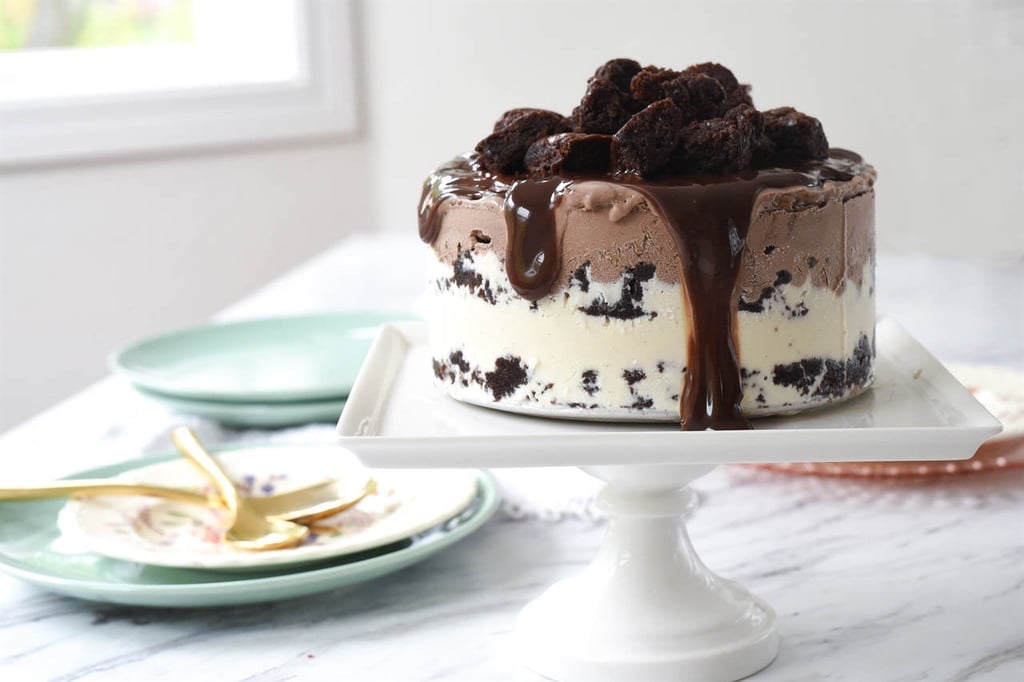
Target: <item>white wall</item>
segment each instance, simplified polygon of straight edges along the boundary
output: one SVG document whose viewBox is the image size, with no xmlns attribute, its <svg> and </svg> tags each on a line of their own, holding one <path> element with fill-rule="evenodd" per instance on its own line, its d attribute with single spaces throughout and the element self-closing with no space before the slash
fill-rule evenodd
<svg viewBox="0 0 1024 682">
<path fill-rule="evenodd" d="M 113 348 L 128 341 L 184 325 L 195 324 L 351 232 L 371 227 L 365 143 L 320 142 L 297 146 L 0 173 L 0 430 L 16 423 L 106 374 L 105 358 Z"/>
<path fill-rule="evenodd" d="M 414 233 L 413 212 L 423 176 L 436 164 L 472 147 L 503 110 L 517 106 L 540 106 L 570 112 L 595 67 L 610 57 L 631 56 L 644 63 L 680 67 L 706 60 L 721 61 L 754 86 L 754 101 L 761 109 L 790 104 L 822 119 L 831 144 L 857 150 L 878 168 L 878 237 L 881 247 L 978 258 L 1009 259 L 1024 257 L 1024 221 L 1019 212 L 1024 176 L 1024 3 L 999 0 L 728 0 L 611 2 L 607 0 L 372 0 L 365 3 L 375 186 L 384 227 Z"/>
</svg>

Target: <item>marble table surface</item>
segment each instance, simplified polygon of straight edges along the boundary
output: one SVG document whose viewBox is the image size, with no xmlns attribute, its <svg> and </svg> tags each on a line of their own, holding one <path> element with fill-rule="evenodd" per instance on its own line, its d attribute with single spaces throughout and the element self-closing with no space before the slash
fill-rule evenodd
<svg viewBox="0 0 1024 682">
<path fill-rule="evenodd" d="M 776 608 L 782 643 L 777 661 L 751 679 L 792 682 L 819 680 L 906 682 L 913 680 L 1024 681 L 1024 469 L 915 482 L 823 479 L 734 466 L 719 468 L 694 484 L 702 502 L 689 523 L 694 545 L 710 568 L 745 585 Z M 585 503 L 594 486 L 555 470 L 533 470 L 501 479 L 514 503 L 466 540 L 420 564 L 377 580 L 291 601 L 233 608 L 178 610 L 112 606 L 57 596 L 0 574 L 0 680 L 216 679 L 221 680 L 537 680 L 509 650 L 516 612 L 552 582 L 580 571 L 593 556 L 605 528 Z M 911 255 L 881 254 L 879 262 L 879 309 L 897 318 L 942 360 L 1024 367 L 1024 264 L 984 267 Z M 0 459 L 18 464 L 19 477 L 48 478 L 166 448 L 168 425 L 182 421 L 112 378 L 100 382 L 0 437 Z M 416 307 L 422 253 L 413 239 L 367 236 L 349 239 L 224 312 L 221 320 L 310 311 L 376 308 L 403 310 Z M 291 437 L 314 441 L 331 437 L 329 426 L 283 432 L 235 431 L 192 421 L 207 439 L 260 442 Z M 403 266 L 379 268 L 380 254 L 389 254 Z M 554 479 L 579 487 L 553 495 Z"/>
</svg>

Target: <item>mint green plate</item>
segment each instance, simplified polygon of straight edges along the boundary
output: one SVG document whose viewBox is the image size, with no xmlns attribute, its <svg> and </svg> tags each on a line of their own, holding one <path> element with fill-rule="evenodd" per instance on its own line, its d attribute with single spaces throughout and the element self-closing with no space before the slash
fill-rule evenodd
<svg viewBox="0 0 1024 682">
<path fill-rule="evenodd" d="M 277 403 L 238 403 L 218 401 L 203 401 L 177 397 L 153 392 L 137 387 L 139 393 L 172 409 L 177 412 L 213 420 L 226 425 L 261 428 L 277 428 L 314 423 L 337 423 L 345 404 L 345 399 L 336 400 Z"/>
<path fill-rule="evenodd" d="M 0 571 L 52 592 L 92 601 L 151 607 L 207 607 L 270 602 L 312 594 L 379 577 L 400 570 L 429 557 L 477 530 L 497 509 L 499 498 L 494 481 L 482 471 L 479 476 L 477 497 L 463 512 L 439 526 L 399 543 L 308 567 L 304 570 L 231 573 L 157 567 L 112 559 L 62 546 L 68 544 L 57 529 L 57 515 L 65 502 L 59 500 L 0 503 Z M 134 460 L 79 473 L 71 478 L 112 476 L 133 468 L 171 459 L 173 455 Z"/>
<path fill-rule="evenodd" d="M 134 343 L 112 354 L 109 363 L 113 371 L 124 376 L 138 388 L 181 399 L 207 401 L 263 403 L 339 400 L 347 396 L 379 326 L 385 322 L 410 318 L 396 313 L 360 312 L 271 318 L 207 325 L 174 332 Z"/>
</svg>

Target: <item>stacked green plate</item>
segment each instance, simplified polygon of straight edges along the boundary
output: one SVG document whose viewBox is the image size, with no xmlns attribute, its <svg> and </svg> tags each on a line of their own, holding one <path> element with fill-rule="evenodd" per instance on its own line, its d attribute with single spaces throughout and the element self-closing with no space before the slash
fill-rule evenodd
<svg viewBox="0 0 1024 682">
<path fill-rule="evenodd" d="M 495 483 L 485 472 L 476 472 L 475 495 L 452 516 L 441 523 L 393 542 L 361 551 L 342 553 L 318 562 L 215 570 L 156 565 L 108 556 L 91 550 L 77 537 L 65 535 L 61 529 L 60 514 L 68 512 L 67 502 L 59 499 L 0 502 L 0 571 L 48 591 L 93 601 L 149 607 L 208 607 L 277 601 L 321 592 L 387 575 L 422 561 L 474 533 L 494 514 L 501 500 Z M 171 454 L 134 460 L 82 472 L 70 478 L 105 478 L 158 465 L 177 464 L 181 455 Z M 283 449 L 281 457 L 256 456 L 255 460 L 293 463 L 299 459 L 292 450 Z M 105 500 L 122 501 L 141 498 L 93 498 L 92 503 L 102 505 Z"/>
<path fill-rule="evenodd" d="M 410 318 L 405 314 L 360 312 L 269 318 L 200 326 L 147 339 L 118 350 L 109 358 L 112 371 L 127 378 L 139 392 L 179 412 L 214 420 L 230 425 L 273 428 L 307 423 L 336 421 L 380 324 Z"/>
</svg>

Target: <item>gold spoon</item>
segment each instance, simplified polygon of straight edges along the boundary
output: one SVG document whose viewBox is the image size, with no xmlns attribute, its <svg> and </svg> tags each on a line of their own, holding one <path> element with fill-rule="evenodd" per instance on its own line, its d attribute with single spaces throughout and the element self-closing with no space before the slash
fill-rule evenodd
<svg viewBox="0 0 1024 682">
<path fill-rule="evenodd" d="M 339 481 L 331 481 L 286 493 L 268 497 L 246 498 L 252 508 L 265 516 L 278 518 L 308 525 L 314 522 L 334 515 L 355 506 L 366 497 L 377 492 L 378 485 L 375 479 L 369 477 L 358 494 L 342 497 Z"/>
<path fill-rule="evenodd" d="M 233 519 L 224 536 L 226 542 L 236 548 L 251 551 L 270 550 L 297 546 L 308 534 L 310 530 L 305 526 L 273 517 L 266 517 L 259 513 L 240 495 L 232 482 L 221 467 L 205 449 L 189 427 L 177 427 L 171 434 L 172 440 L 185 457 L 207 474 L 220 495 Z"/>
<path fill-rule="evenodd" d="M 84 498 L 113 495 L 154 497 L 179 502 L 223 509 L 224 503 L 218 494 L 206 495 L 188 490 L 114 479 L 71 479 L 43 484 L 29 485 L 13 488 L 0 488 L 0 501 L 14 501 L 62 497 Z M 354 495 L 345 490 L 348 486 L 337 480 L 331 480 L 279 494 L 257 497 L 246 497 L 246 503 L 261 515 L 306 524 L 331 516 L 354 506 L 368 495 L 376 491 L 377 483 L 369 477 L 363 488 Z"/>
</svg>

